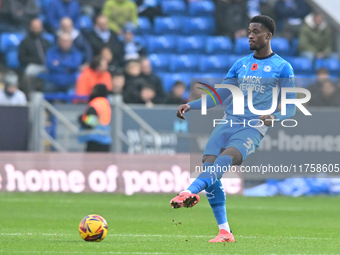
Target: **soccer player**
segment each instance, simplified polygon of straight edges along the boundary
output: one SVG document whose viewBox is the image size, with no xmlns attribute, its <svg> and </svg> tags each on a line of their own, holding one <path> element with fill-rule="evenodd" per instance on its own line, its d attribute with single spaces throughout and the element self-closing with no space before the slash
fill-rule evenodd
<svg viewBox="0 0 340 255">
<path fill-rule="evenodd" d="M 237 86 L 242 90 L 244 98 L 244 115 L 233 115 L 233 100 L 225 110 L 227 123 L 233 122 L 235 125 L 217 125 L 213 131 L 207 143 L 203 156 L 203 168 L 209 170 L 224 166 L 228 169 L 232 165 L 239 165 L 258 148 L 262 139 L 268 128 L 275 121 L 287 119 L 295 115 L 296 109 L 295 104 L 288 104 L 286 108 L 286 115 L 282 115 L 277 109 L 274 114 L 258 116 L 252 113 L 248 106 L 248 92 L 252 89 L 253 105 L 256 110 L 267 110 L 271 108 L 273 96 L 273 88 L 294 87 L 294 73 L 290 64 L 271 50 L 271 41 L 276 29 L 275 21 L 266 15 L 259 15 L 252 18 L 249 27 L 249 47 L 255 52 L 239 60 L 232 66 L 222 83 Z M 188 188 L 170 201 L 172 208 L 191 207 L 199 202 L 198 192 L 205 190 L 209 202 L 221 232 L 216 237 L 208 242 L 234 242 L 235 240 L 230 230 L 227 218 L 225 202 L 226 201 L 224 189 L 220 180 L 224 171 L 206 171 L 201 173 Z M 201 98 L 186 104 L 180 105 L 177 112 L 179 118 L 185 119 L 183 114 L 192 109 L 201 109 Z M 217 91 L 222 101 L 228 98 L 231 94 L 230 89 L 219 88 Z M 216 106 L 212 98 L 207 97 L 207 109 Z M 297 98 L 295 93 L 287 93 L 287 99 Z M 257 119 L 259 123 L 251 123 L 252 127 L 246 124 L 253 119 Z"/>
</svg>

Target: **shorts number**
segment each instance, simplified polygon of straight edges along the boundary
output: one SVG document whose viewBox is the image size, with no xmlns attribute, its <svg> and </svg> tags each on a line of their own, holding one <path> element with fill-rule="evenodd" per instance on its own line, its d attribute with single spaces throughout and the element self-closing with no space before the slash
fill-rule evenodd
<svg viewBox="0 0 340 255">
<path fill-rule="evenodd" d="M 243 144 L 247 149 L 247 154 L 250 154 L 254 152 L 255 150 L 255 146 L 252 140 L 248 137 L 247 139 L 247 143 L 243 143 Z"/>
</svg>

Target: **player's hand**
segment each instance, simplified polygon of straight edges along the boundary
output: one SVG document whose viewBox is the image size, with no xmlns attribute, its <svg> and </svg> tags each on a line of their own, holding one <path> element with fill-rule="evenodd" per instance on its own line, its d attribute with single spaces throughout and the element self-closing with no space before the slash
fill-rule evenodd
<svg viewBox="0 0 340 255">
<path fill-rule="evenodd" d="M 273 126 L 273 125 L 275 121 L 275 116 L 273 115 L 261 115 L 263 116 L 259 116 L 258 118 L 263 121 L 264 125 L 267 126 Z"/>
<path fill-rule="evenodd" d="M 179 106 L 177 112 L 177 117 L 185 120 L 185 118 L 183 114 L 189 111 L 190 109 L 190 105 L 188 104 L 183 104 Z"/>
</svg>

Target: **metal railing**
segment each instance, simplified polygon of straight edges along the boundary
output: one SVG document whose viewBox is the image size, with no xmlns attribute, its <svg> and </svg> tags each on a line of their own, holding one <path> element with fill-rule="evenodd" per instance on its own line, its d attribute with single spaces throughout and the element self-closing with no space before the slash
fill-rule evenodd
<svg viewBox="0 0 340 255">
<path fill-rule="evenodd" d="M 46 142 L 52 146 L 57 152 L 66 152 L 70 151 L 70 143 L 72 137 L 77 136 L 79 131 L 78 127 L 67 118 L 54 106 L 44 99 L 43 94 L 39 92 L 35 92 L 32 96 L 32 100 L 30 106 L 30 119 L 32 130 L 31 128 L 30 143 L 30 150 L 42 152 L 47 150 L 45 147 Z M 148 134 L 152 136 L 154 141 L 153 145 L 155 152 L 159 151 L 161 147 L 161 138 L 158 132 L 154 130 L 151 126 L 127 105 L 122 100 L 121 94 L 110 97 L 110 101 L 112 108 L 112 116 L 111 120 L 113 141 L 112 151 L 120 154 L 123 150 L 123 143 L 129 146 L 131 145 L 128 138 L 126 136 L 123 131 L 123 114 L 125 114 L 132 118 L 140 127 L 142 133 Z M 62 124 L 62 139 L 52 137 L 46 130 L 46 125 L 51 117 L 55 118 L 58 126 Z M 144 153 L 146 146 L 142 142 L 142 145 L 140 153 Z"/>
</svg>

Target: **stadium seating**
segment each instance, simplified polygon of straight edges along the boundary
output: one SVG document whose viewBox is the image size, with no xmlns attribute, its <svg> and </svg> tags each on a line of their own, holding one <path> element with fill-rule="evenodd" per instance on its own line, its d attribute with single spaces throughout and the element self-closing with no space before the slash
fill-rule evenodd
<svg viewBox="0 0 340 255">
<path fill-rule="evenodd" d="M 186 72 L 195 71 L 199 68 L 198 67 L 200 56 L 198 55 L 189 54 L 185 54 L 183 55 L 175 55 L 171 56 L 170 65 L 170 71 L 175 72 Z"/>
<path fill-rule="evenodd" d="M 147 42 L 146 38 L 142 35 L 134 35 L 134 41 L 140 44 L 141 46 L 146 47 L 147 47 Z"/>
<path fill-rule="evenodd" d="M 148 56 L 148 57 L 150 61 L 154 72 L 167 72 L 169 68 L 171 58 L 171 54 L 152 54 Z"/>
<path fill-rule="evenodd" d="M 315 69 L 317 70 L 320 68 L 324 68 L 328 69 L 331 74 L 334 75 L 339 75 L 340 66 L 339 59 L 334 57 L 330 57 L 330 58 L 317 59 L 315 62 Z"/>
<path fill-rule="evenodd" d="M 190 79 L 192 76 L 192 74 L 190 73 L 158 73 L 158 74 L 162 81 L 164 89 L 166 92 L 170 92 L 173 86 L 176 81 L 181 81 L 185 83 L 188 89 L 190 85 Z"/>
<path fill-rule="evenodd" d="M 181 0 L 166 0 L 161 2 L 161 10 L 163 14 L 171 16 L 178 15 L 185 15 L 187 11 L 186 9 L 187 9 L 185 2 Z"/>
<path fill-rule="evenodd" d="M 315 83 L 316 81 L 316 75 L 312 75 L 308 74 L 310 75 L 295 75 L 295 85 L 298 87 L 306 88 L 311 85 Z"/>
<path fill-rule="evenodd" d="M 175 52 L 177 37 L 175 36 L 169 35 L 165 35 L 163 36 L 149 36 L 147 39 L 148 52 L 151 54 L 152 53 L 171 53 Z"/>
<path fill-rule="evenodd" d="M 300 57 L 284 57 L 284 59 L 288 61 L 292 66 L 294 70 L 295 74 L 313 74 L 314 72 L 313 64 L 312 63 L 308 58 Z"/>
<path fill-rule="evenodd" d="M 182 24 L 183 26 L 182 22 L 183 18 L 181 17 L 156 17 L 154 20 L 154 33 L 157 34 L 178 34 L 181 32 Z"/>
<path fill-rule="evenodd" d="M 292 53 L 289 41 L 285 38 L 273 38 L 272 41 L 271 46 L 272 44 L 272 50 L 278 54 L 282 56 L 292 55 Z"/>
<path fill-rule="evenodd" d="M 201 53 L 201 54 L 205 52 L 205 44 L 206 40 L 204 36 L 191 36 L 187 37 L 179 37 L 177 41 L 177 52 L 182 54 L 187 53 Z"/>
<path fill-rule="evenodd" d="M 139 17 L 138 22 L 138 26 L 136 32 L 136 34 L 148 34 L 152 32 L 152 26 L 150 20 L 146 17 Z"/>
<path fill-rule="evenodd" d="M 251 54 L 252 52 L 249 47 L 249 39 L 245 37 L 243 38 L 237 38 L 235 41 L 235 46 L 234 44 L 235 49 L 235 53 L 240 55 L 243 54 Z"/>
<path fill-rule="evenodd" d="M 82 15 L 80 18 L 80 24 L 81 30 L 86 31 L 90 31 L 93 27 L 93 23 L 92 18 L 86 15 Z"/>
<path fill-rule="evenodd" d="M 0 41 L 1 45 L 1 52 L 5 53 L 6 52 L 12 50 L 17 50 L 21 42 L 24 38 L 25 35 L 22 33 L 4 33 L 0 35 L 2 36 L 1 37 Z"/>
<path fill-rule="evenodd" d="M 214 2 L 210 1 L 190 1 L 189 4 L 189 14 L 193 16 L 206 16 L 208 15 L 213 16 L 215 11 L 215 7 Z"/>
<path fill-rule="evenodd" d="M 199 65 L 199 70 L 202 72 L 208 72 L 223 73 L 221 72 L 227 73 L 229 68 L 240 58 L 239 56 L 231 55 L 212 55 L 208 56 L 205 56 L 201 58 Z"/>
<path fill-rule="evenodd" d="M 43 33 L 42 36 L 45 40 L 49 41 L 49 42 L 52 46 L 55 42 L 55 38 L 53 34 L 45 33 Z"/>
<path fill-rule="evenodd" d="M 233 45 L 231 40 L 229 37 L 217 36 L 210 36 L 212 37 L 208 37 L 206 43 L 206 53 L 208 54 L 212 54 L 231 53 L 233 50 Z"/>
<path fill-rule="evenodd" d="M 187 18 L 183 21 L 181 25 L 183 34 L 188 35 L 211 35 L 215 33 L 215 22 L 214 18 L 210 17 L 196 17 L 194 18 Z"/>
<path fill-rule="evenodd" d="M 20 67 L 20 63 L 18 57 L 18 51 L 16 50 L 10 50 L 5 53 L 6 66 L 9 68 L 16 69 Z"/>
</svg>

